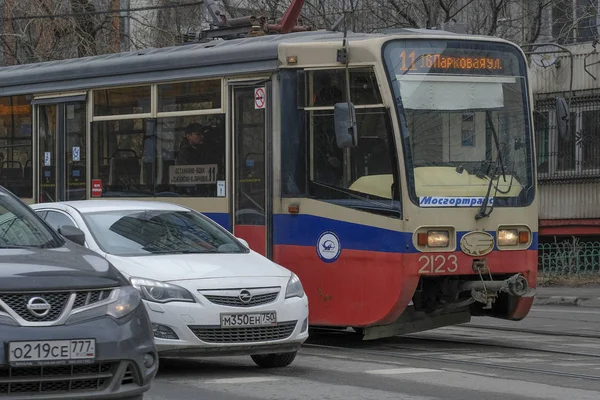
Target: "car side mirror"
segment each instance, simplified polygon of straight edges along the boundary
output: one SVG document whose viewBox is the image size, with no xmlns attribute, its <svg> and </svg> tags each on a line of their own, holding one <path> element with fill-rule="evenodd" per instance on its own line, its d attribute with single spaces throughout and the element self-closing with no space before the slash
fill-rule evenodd
<svg viewBox="0 0 600 400">
<path fill-rule="evenodd" d="M 353 103 L 336 103 L 334 107 L 334 126 L 337 144 L 339 148 L 347 148 L 356 147 L 358 139 L 357 134 L 356 118 L 355 109 Z"/>
<path fill-rule="evenodd" d="M 245 247 L 250 248 L 250 247 L 247 241 L 244 239 L 237 237 L 236 238 L 237 240 L 242 243 Z"/>
<path fill-rule="evenodd" d="M 85 246 L 85 235 L 83 231 L 76 227 L 71 225 L 61 225 L 58 229 L 58 233 L 67 239 L 81 246 Z"/>
</svg>

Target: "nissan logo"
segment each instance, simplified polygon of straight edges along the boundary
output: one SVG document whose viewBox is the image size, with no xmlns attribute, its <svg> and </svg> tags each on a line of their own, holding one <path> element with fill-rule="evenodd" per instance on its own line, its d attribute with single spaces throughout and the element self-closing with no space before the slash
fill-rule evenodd
<svg viewBox="0 0 600 400">
<path fill-rule="evenodd" d="M 51 305 L 43 298 L 39 297 L 32 297 L 28 302 L 26 306 L 31 315 L 35 317 L 42 318 L 48 315 L 51 309 Z"/>
<path fill-rule="evenodd" d="M 240 291 L 239 298 L 242 303 L 246 304 L 250 303 L 251 299 L 252 299 L 252 295 L 248 290 L 244 289 Z"/>
</svg>

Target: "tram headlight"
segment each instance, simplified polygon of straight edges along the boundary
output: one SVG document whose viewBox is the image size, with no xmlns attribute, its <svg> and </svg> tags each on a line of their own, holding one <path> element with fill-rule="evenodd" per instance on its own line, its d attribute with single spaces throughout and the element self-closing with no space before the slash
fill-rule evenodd
<svg viewBox="0 0 600 400">
<path fill-rule="evenodd" d="M 286 290 L 286 298 L 297 297 L 301 298 L 304 296 L 304 292 L 303 287 L 300 280 L 296 274 L 292 273 L 292 274 L 288 282 Z"/>
<path fill-rule="evenodd" d="M 497 236 L 498 246 L 510 246 L 517 245 L 519 240 L 519 233 L 517 229 L 500 229 Z"/>
<path fill-rule="evenodd" d="M 449 241 L 449 231 L 441 231 L 435 230 L 437 231 L 427 231 L 427 247 L 433 248 L 444 247 L 448 247 Z"/>
</svg>

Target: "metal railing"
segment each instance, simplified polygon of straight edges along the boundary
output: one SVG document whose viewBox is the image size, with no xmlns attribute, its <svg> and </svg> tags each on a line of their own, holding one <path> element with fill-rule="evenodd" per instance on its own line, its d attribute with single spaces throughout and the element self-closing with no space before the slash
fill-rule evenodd
<svg viewBox="0 0 600 400">
<path fill-rule="evenodd" d="M 573 240 L 553 243 L 540 243 L 538 247 L 538 270 L 539 274 L 546 278 L 557 277 L 571 277 L 600 276 L 600 242 L 584 242 L 576 238 L 571 239 Z"/>
</svg>

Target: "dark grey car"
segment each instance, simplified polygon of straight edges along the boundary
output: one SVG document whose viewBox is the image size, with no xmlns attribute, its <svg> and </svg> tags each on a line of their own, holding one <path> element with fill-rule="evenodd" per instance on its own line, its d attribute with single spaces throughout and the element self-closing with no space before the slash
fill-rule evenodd
<svg viewBox="0 0 600 400">
<path fill-rule="evenodd" d="M 0 187 L 0 399 L 106 399 L 129 398 L 140 399 L 149 388 L 159 366 L 149 318 L 138 293 L 120 273 L 102 257 L 60 236 L 40 219 L 31 209 L 10 193 Z M 77 241 L 81 232 L 71 226 L 59 232 L 66 237 Z"/>
</svg>

